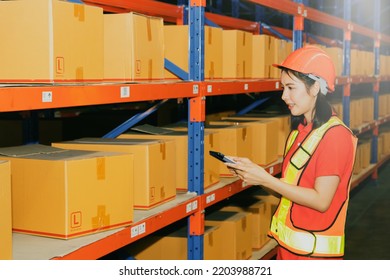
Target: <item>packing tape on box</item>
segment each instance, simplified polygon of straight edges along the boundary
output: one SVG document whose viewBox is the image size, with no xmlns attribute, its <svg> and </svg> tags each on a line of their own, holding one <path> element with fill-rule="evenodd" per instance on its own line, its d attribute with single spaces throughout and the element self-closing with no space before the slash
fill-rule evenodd
<svg viewBox="0 0 390 280">
<path fill-rule="evenodd" d="M 242 139 L 245 141 L 247 137 L 247 129 L 245 126 L 243 129 L 242 135 Z"/>
<path fill-rule="evenodd" d="M 76 80 L 83 80 L 84 78 L 84 71 L 83 67 L 77 67 L 76 72 Z"/>
<path fill-rule="evenodd" d="M 166 197 L 165 187 L 163 185 L 160 190 L 160 196 L 162 200 L 163 198 L 163 201 Z"/>
<path fill-rule="evenodd" d="M 214 134 L 210 134 L 209 137 L 209 142 L 211 147 L 214 147 Z"/>
<path fill-rule="evenodd" d="M 207 41 L 210 46 L 212 43 L 212 30 L 210 29 L 208 33 Z"/>
<path fill-rule="evenodd" d="M 147 18 L 147 37 L 149 42 L 152 41 L 152 34 L 151 19 L 149 18 Z"/>
<path fill-rule="evenodd" d="M 163 142 L 161 142 L 160 145 L 160 152 L 162 155 L 162 159 L 165 160 L 166 158 L 166 144 Z"/>
<path fill-rule="evenodd" d="M 85 12 L 84 5 L 76 4 L 74 4 L 74 17 L 78 18 L 79 21 L 84 22 L 85 20 Z"/>
<path fill-rule="evenodd" d="M 247 217 L 244 217 L 241 221 L 241 226 L 243 230 L 246 230 L 247 226 Z"/>
<path fill-rule="evenodd" d="M 105 167 L 106 163 L 105 162 L 105 158 L 101 157 L 100 157 L 96 159 L 96 165 L 97 179 L 100 180 L 105 180 L 106 178 L 106 174 Z"/>
<path fill-rule="evenodd" d="M 110 225 L 110 215 L 106 213 L 106 206 L 104 205 L 98 205 L 97 208 L 97 216 L 93 217 L 92 218 L 91 220 L 92 228 L 96 229 L 100 229 L 106 227 Z"/>
</svg>

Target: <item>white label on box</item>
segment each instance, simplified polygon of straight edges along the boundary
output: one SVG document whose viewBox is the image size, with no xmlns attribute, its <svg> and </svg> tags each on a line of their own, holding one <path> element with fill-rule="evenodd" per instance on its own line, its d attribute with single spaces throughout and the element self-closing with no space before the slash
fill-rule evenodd
<svg viewBox="0 0 390 280">
<path fill-rule="evenodd" d="M 276 82 L 275 84 L 275 88 L 278 89 L 279 87 L 279 82 Z"/>
<path fill-rule="evenodd" d="M 270 167 L 269 172 L 271 174 L 275 173 L 274 172 L 274 168 L 272 167 L 274 166 Z"/>
<path fill-rule="evenodd" d="M 124 86 L 126 87 L 121 87 L 120 90 L 120 97 L 123 98 L 129 98 L 130 96 L 130 87 L 128 86 Z"/>
<path fill-rule="evenodd" d="M 52 92 L 50 91 L 43 91 L 42 94 L 42 102 L 52 102 Z"/>
<path fill-rule="evenodd" d="M 248 90 L 249 89 L 249 85 L 248 84 L 244 84 L 244 90 Z"/>
<path fill-rule="evenodd" d="M 212 85 L 208 85 L 207 88 L 207 92 L 210 93 L 212 92 Z"/>
</svg>

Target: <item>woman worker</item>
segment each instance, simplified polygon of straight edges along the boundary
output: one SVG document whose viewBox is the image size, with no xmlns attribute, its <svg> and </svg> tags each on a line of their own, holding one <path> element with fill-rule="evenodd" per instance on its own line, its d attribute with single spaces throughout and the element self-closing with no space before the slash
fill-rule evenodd
<svg viewBox="0 0 390 280">
<path fill-rule="evenodd" d="M 281 199 L 279 205 L 273 216 L 270 228 L 269 235 L 278 242 L 277 259 L 343 259 L 345 237 L 344 233 L 350 186 L 356 150 L 357 139 L 336 115 L 325 98 L 328 91 L 334 91 L 335 73 L 334 66 L 329 56 L 319 48 L 312 46 L 307 46 L 292 52 L 282 63 L 275 66 L 281 69 L 281 83 L 283 87 L 282 99 L 287 105 L 292 115 L 292 130 L 286 142 L 281 178 L 274 177 L 247 158 L 231 157 L 237 164 L 226 163 L 247 185 L 260 185 L 274 193 L 280 194 Z"/>
</svg>

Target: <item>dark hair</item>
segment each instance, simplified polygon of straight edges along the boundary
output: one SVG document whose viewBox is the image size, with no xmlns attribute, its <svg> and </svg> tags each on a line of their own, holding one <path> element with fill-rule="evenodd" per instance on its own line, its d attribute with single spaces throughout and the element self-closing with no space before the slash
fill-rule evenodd
<svg viewBox="0 0 390 280">
<path fill-rule="evenodd" d="M 313 129 L 317 128 L 328 121 L 332 115 L 333 112 L 332 107 L 327 100 L 324 94 L 320 92 L 317 96 L 314 113 L 313 120 Z M 293 75 L 304 83 L 308 93 L 310 89 L 314 85 L 315 81 L 304 74 L 287 68 L 282 68 L 282 72 L 286 72 L 289 76 Z M 299 124 L 304 124 L 304 114 L 299 116 L 292 116 L 292 129 L 296 129 Z"/>
</svg>

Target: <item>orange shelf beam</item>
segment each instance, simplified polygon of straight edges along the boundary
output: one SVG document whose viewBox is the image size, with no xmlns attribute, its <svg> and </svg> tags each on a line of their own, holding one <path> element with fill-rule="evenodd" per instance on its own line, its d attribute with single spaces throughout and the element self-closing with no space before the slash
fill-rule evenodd
<svg viewBox="0 0 390 280">
<path fill-rule="evenodd" d="M 164 99 L 177 98 L 192 97 L 196 96 L 193 89 L 199 87 L 199 83 L 185 82 L 170 83 L 166 82 L 160 83 L 112 84 L 78 85 L 63 85 L 41 86 L 7 87 L 0 87 L 0 112 L 42 109 L 96 105 L 133 102 Z"/>
<path fill-rule="evenodd" d="M 260 30 L 260 27 L 259 23 L 255 22 L 227 16 L 206 12 L 205 15 L 206 18 L 219 26 L 225 29 L 236 29 L 258 34 Z"/>
<path fill-rule="evenodd" d="M 205 208 L 215 204 L 224 200 L 248 188 L 253 187 L 250 185 L 243 185 L 242 180 L 238 179 L 237 180 L 227 185 L 212 191 L 207 192 L 200 197 Z M 279 174 L 281 172 L 282 164 L 281 159 L 266 167 L 265 168 L 266 171 L 273 175 Z"/>
<path fill-rule="evenodd" d="M 53 258 L 53 259 L 88 260 L 97 259 L 138 240 L 158 230 L 195 213 L 199 211 L 200 204 L 199 197 L 196 197 L 178 205 L 175 207 L 159 213 L 144 220 L 142 220 L 114 234 L 80 248 L 66 255 Z M 144 230 L 143 233 L 132 237 L 132 229 L 137 228 L 137 231 L 141 226 Z"/>
<path fill-rule="evenodd" d="M 288 14 L 293 15 L 298 15 L 298 4 L 290 0 L 280 0 L 276 1 L 272 0 L 248 0 L 248 2 L 251 2 L 257 4 L 274 9 L 275 10 Z"/>
<path fill-rule="evenodd" d="M 205 88 L 205 96 L 221 95 L 243 93 L 262 92 L 277 91 L 281 91 L 279 79 L 269 79 L 259 80 L 245 79 L 243 80 L 234 80 L 206 81 L 203 83 Z"/>
<path fill-rule="evenodd" d="M 106 11 L 112 12 L 113 10 L 118 9 L 123 12 L 128 12 L 132 11 L 149 15 L 154 16 L 163 17 L 165 21 L 170 22 L 175 22 L 182 21 L 183 17 L 183 7 L 162 2 L 150 0 L 83 0 L 87 4 L 103 7 L 102 8 Z"/>
</svg>

